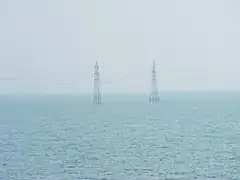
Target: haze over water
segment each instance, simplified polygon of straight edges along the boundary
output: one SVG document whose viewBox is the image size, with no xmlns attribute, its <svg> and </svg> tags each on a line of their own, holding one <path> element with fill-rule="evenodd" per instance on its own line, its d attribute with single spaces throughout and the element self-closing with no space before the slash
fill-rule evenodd
<svg viewBox="0 0 240 180">
<path fill-rule="evenodd" d="M 239 71 L 240 27 L 239 23 L 240 19 L 240 4 L 238 0 L 203 0 L 199 1 L 185 0 L 178 1 L 154 0 L 148 1 L 142 0 L 100 1 L 96 0 L 90 1 L 44 0 L 38 1 L 24 0 L 24 2 L 16 0 L 1 0 L 0 5 L 0 87 L 0 93 L 92 93 L 92 75 L 95 62 L 99 61 L 102 92 L 133 93 L 148 93 L 150 89 L 151 71 L 152 61 L 155 60 L 156 64 L 157 77 L 160 90 L 240 90 L 239 79 L 240 75 Z"/>
</svg>

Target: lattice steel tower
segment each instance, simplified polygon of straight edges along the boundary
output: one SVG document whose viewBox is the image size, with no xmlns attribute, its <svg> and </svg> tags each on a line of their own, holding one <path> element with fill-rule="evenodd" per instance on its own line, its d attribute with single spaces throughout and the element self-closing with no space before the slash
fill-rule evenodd
<svg viewBox="0 0 240 180">
<path fill-rule="evenodd" d="M 149 96 L 149 102 L 151 102 L 151 103 L 160 101 L 159 93 L 157 85 L 156 74 L 156 70 L 155 61 L 153 61 L 152 72 L 152 87 L 151 85 L 152 89 L 151 92 Z"/>
<path fill-rule="evenodd" d="M 102 99 L 100 89 L 100 75 L 98 62 L 96 62 L 94 71 L 94 84 L 93 99 L 93 103 L 96 104 L 100 104 L 102 103 Z"/>
</svg>

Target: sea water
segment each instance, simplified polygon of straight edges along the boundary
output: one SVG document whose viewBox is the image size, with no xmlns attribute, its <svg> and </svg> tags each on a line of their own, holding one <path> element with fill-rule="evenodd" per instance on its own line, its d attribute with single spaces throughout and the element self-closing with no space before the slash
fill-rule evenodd
<svg viewBox="0 0 240 180">
<path fill-rule="evenodd" d="M 102 105 L 92 105 L 91 96 L 75 95 L 17 96 L 0 96 L 0 180 L 35 180 L 39 179 L 48 180 L 68 180 L 73 179 L 90 180 L 116 180 L 187 179 L 240 179 L 240 100 L 230 96 L 221 96 L 214 99 L 210 95 L 205 98 L 196 95 L 181 97 L 175 94 L 162 99 L 159 103 L 152 104 L 148 103 L 148 97 L 143 95 L 135 96 L 126 95 L 105 97 Z"/>
</svg>

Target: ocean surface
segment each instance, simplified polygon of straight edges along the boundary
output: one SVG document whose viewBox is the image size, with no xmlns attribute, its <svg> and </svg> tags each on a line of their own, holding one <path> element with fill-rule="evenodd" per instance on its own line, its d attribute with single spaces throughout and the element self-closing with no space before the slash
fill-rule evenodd
<svg viewBox="0 0 240 180">
<path fill-rule="evenodd" d="M 204 180 L 212 179 L 221 180 L 240 179 L 240 98 L 235 98 L 230 95 L 216 97 L 195 95 L 181 97 L 175 94 L 161 99 L 161 103 L 149 104 L 147 96 L 140 95 L 132 96 L 128 95 L 105 97 L 102 105 L 92 105 L 91 96 L 66 95 L 26 96 L 0 96 L 0 180 L 35 180 L 39 179 L 48 180 L 148 180 L 168 179 L 185 180 L 199 179 Z"/>
</svg>

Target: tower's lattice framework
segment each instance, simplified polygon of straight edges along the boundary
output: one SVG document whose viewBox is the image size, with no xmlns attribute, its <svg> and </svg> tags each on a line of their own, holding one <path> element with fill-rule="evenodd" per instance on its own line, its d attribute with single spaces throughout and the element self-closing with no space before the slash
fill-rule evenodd
<svg viewBox="0 0 240 180">
<path fill-rule="evenodd" d="M 96 62 L 94 69 L 94 84 L 93 99 L 93 103 L 96 104 L 100 104 L 102 103 L 102 99 L 100 89 L 100 75 L 98 62 Z"/>
<path fill-rule="evenodd" d="M 151 88 L 151 92 L 149 96 L 149 102 L 151 102 L 151 103 L 160 101 L 159 92 L 157 85 L 156 74 L 156 68 L 155 61 L 153 61 L 152 72 L 152 80 L 151 84 L 152 82 L 151 86 L 152 90 Z"/>
</svg>

